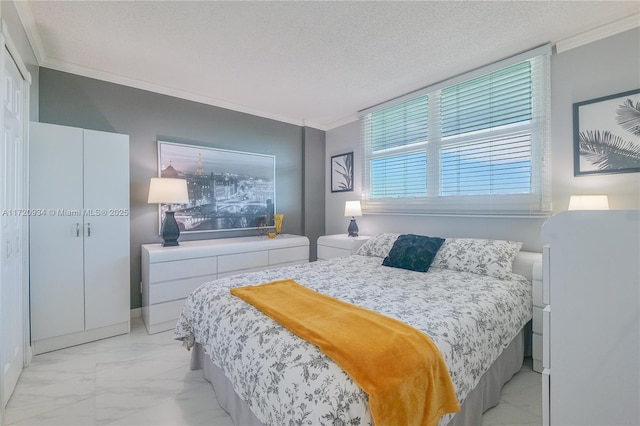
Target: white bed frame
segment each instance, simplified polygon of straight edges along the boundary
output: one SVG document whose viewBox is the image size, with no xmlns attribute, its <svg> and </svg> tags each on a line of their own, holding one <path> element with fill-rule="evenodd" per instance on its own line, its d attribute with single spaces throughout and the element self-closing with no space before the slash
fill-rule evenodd
<svg viewBox="0 0 640 426">
<path fill-rule="evenodd" d="M 490 368 L 482 377 L 476 387 L 467 395 L 459 411 L 447 426 L 461 426 L 481 424 L 483 412 L 498 404 L 502 387 L 507 382 L 523 367 L 525 339 L 529 338 L 523 329 L 502 353 Z M 246 404 L 234 391 L 231 383 L 220 369 L 212 363 L 210 359 L 202 350 L 201 345 L 196 344 L 192 350 L 191 369 L 202 369 L 204 377 L 212 384 L 218 401 L 221 407 L 228 412 L 236 426 L 265 426 L 262 422 L 254 415 Z M 523 276 L 532 283 L 533 275 L 533 265 L 542 260 L 542 253 L 520 251 L 513 263 L 513 272 Z"/>
</svg>

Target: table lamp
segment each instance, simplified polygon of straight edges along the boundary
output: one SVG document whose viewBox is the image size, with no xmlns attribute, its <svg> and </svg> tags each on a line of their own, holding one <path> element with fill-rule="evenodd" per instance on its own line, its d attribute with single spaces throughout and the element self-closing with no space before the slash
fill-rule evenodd
<svg viewBox="0 0 640 426">
<path fill-rule="evenodd" d="M 148 199 L 148 203 L 168 204 L 168 209 L 165 213 L 165 218 L 161 227 L 161 235 L 164 241 L 163 247 L 170 246 L 178 246 L 178 239 L 180 234 L 180 230 L 175 218 L 174 213 L 171 209 L 172 204 L 183 204 L 189 202 L 187 183 L 186 179 L 166 178 L 151 178 Z"/>
<path fill-rule="evenodd" d="M 348 229 L 348 237 L 357 237 L 359 230 L 354 216 L 362 216 L 361 206 L 360 201 L 346 201 L 345 206 L 345 211 L 344 213 L 345 217 L 351 216 L 350 223 Z"/>
<path fill-rule="evenodd" d="M 609 210 L 609 206 L 608 199 L 607 195 L 571 195 L 568 210 Z"/>
</svg>

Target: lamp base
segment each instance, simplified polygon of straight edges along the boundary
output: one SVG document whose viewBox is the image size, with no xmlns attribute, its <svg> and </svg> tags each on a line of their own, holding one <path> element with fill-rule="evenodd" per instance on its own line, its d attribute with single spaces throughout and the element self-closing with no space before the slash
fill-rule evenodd
<svg viewBox="0 0 640 426">
<path fill-rule="evenodd" d="M 180 230 L 178 225 L 175 219 L 174 211 L 169 210 L 165 212 L 165 219 L 163 222 L 161 230 L 161 235 L 164 241 L 163 247 L 174 246 L 178 246 L 178 239 L 180 235 Z"/>
<path fill-rule="evenodd" d="M 358 232 L 359 230 L 356 221 L 354 217 L 352 217 L 348 228 L 348 236 L 351 237 L 358 237 Z"/>
</svg>

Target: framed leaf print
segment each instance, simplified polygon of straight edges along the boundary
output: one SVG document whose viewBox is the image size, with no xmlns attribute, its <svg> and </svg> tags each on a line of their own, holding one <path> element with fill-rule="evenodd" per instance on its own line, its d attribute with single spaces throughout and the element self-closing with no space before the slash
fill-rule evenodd
<svg viewBox="0 0 640 426">
<path fill-rule="evenodd" d="M 573 104 L 574 138 L 574 176 L 594 174 L 640 172 L 640 89 L 629 91 Z"/>
<path fill-rule="evenodd" d="M 353 191 L 354 186 L 353 181 L 353 152 L 347 153 L 331 156 L 330 174 L 331 172 L 331 193 Z"/>
</svg>

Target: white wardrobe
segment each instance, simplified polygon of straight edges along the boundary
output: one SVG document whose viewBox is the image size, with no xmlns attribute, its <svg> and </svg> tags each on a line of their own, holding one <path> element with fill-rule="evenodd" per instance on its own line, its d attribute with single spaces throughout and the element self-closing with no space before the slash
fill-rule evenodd
<svg viewBox="0 0 640 426">
<path fill-rule="evenodd" d="M 616 210 L 612 211 L 566 211 L 551 217 L 542 227 L 542 240 L 548 244 L 543 253 L 543 301 L 546 305 L 543 314 L 543 424 L 560 425 L 640 425 L 640 210 Z"/>
<path fill-rule="evenodd" d="M 129 137 L 125 135 L 33 122 L 30 126 L 30 275 L 31 337 L 34 354 L 129 332 L 130 328 L 130 243 L 129 192 Z"/>
</svg>

